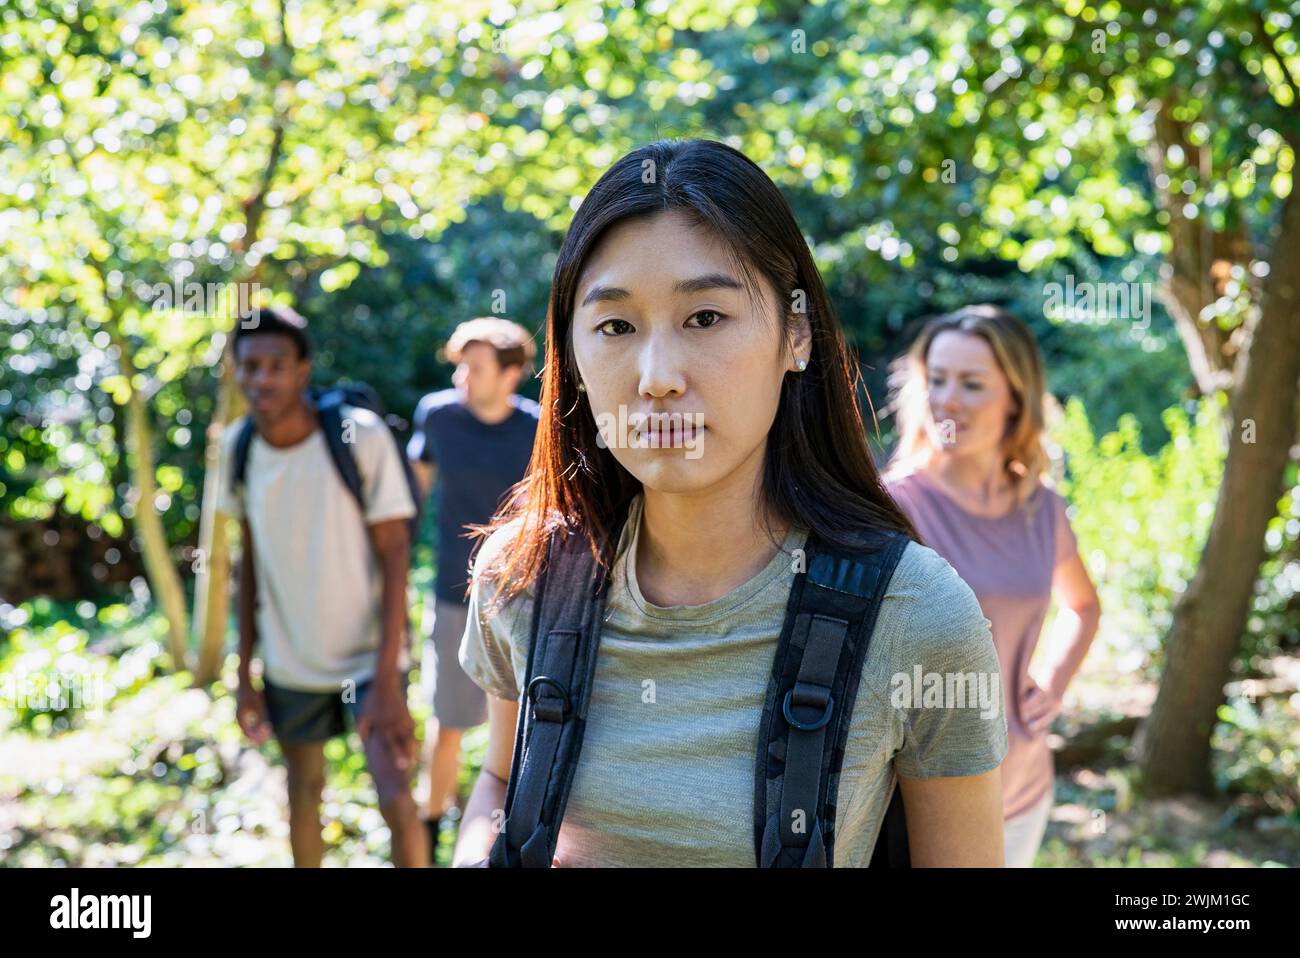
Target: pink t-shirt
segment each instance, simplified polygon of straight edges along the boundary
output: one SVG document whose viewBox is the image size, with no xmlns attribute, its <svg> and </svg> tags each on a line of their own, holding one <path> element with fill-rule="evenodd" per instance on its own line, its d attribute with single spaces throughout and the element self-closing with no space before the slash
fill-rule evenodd
<svg viewBox="0 0 1300 958">
<path fill-rule="evenodd" d="M 950 563 L 975 594 L 985 617 L 990 621 L 1006 692 L 1009 747 L 1002 766 L 1005 819 L 1028 811 L 1053 788 L 1054 767 L 1046 730 L 1032 737 L 1023 724 L 1019 706 L 1033 684 L 1027 671 L 1049 607 L 1054 568 L 1077 553 L 1077 544 L 1060 496 L 1042 483 L 1022 506 L 1003 517 L 991 518 L 974 515 L 958 505 L 927 474 L 920 470 L 886 482 L 890 492 L 918 529 L 923 541 Z"/>
</svg>

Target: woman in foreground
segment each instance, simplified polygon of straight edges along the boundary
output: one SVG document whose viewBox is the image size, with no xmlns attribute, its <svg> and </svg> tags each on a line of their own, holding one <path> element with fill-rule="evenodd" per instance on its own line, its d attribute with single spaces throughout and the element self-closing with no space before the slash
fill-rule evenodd
<svg viewBox="0 0 1300 958">
<path fill-rule="evenodd" d="M 833 865 L 868 865 L 896 781 L 902 791 L 913 866 L 1000 866 L 1003 850 L 999 767 L 1007 745 L 1002 708 L 947 707 L 910 700 L 898 677 L 920 672 L 995 677 L 999 668 L 987 625 L 973 595 L 942 558 L 917 542 L 912 526 L 884 489 L 872 462 L 855 397 L 856 374 L 825 288 L 789 207 L 771 180 L 748 158 L 720 142 L 694 141 L 652 143 L 621 158 L 601 177 L 574 216 L 558 258 L 549 306 L 541 420 L 528 476 L 494 521 L 474 563 L 461 665 L 489 694 L 489 746 L 462 825 L 454 863 L 477 864 L 488 858 L 501 827 L 522 692 L 526 685 L 535 583 L 551 537 L 567 527 L 584 537 L 609 574 L 583 743 L 553 855 L 564 866 L 755 866 L 755 763 L 766 694 L 787 605 L 810 538 L 852 549 L 863 534 L 893 535 L 903 549 L 883 594 L 852 701 L 831 822 L 813 824 L 834 833 Z"/>
</svg>

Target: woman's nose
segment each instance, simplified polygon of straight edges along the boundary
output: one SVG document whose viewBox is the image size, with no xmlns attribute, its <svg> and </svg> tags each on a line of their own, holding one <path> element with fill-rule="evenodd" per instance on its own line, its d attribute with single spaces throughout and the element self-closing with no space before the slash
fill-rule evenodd
<svg viewBox="0 0 1300 958">
<path fill-rule="evenodd" d="M 950 393 L 946 387 L 939 389 L 931 388 L 929 394 L 929 400 L 932 411 L 936 414 L 936 418 L 940 418 L 938 414 L 950 411 L 953 404 Z"/>
<path fill-rule="evenodd" d="M 645 346 L 640 356 L 639 369 L 640 377 L 638 391 L 641 396 L 649 398 L 658 398 L 672 394 L 680 395 L 685 389 L 684 375 L 678 351 L 673 344 L 660 337 L 654 337 Z"/>
</svg>

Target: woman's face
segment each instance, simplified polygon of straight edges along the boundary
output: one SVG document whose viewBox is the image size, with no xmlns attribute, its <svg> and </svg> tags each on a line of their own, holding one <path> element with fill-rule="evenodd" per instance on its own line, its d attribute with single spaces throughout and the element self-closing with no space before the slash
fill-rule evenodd
<svg viewBox="0 0 1300 958">
<path fill-rule="evenodd" d="M 948 455 L 976 455 L 999 451 L 1016 407 L 1010 385 L 986 340 L 977 335 L 951 330 L 938 333 L 930 344 L 926 358 L 931 440 L 935 448 Z"/>
<path fill-rule="evenodd" d="M 677 211 L 624 221 L 611 228 L 593 249 L 578 280 L 571 333 L 574 358 L 603 444 L 648 489 L 676 494 L 703 491 L 743 469 L 761 470 L 766 438 L 775 417 L 784 375 L 810 353 L 806 329 L 797 337 L 795 359 L 782 355 L 780 312 L 775 293 L 764 277 L 761 302 L 753 302 L 721 241 Z"/>
</svg>

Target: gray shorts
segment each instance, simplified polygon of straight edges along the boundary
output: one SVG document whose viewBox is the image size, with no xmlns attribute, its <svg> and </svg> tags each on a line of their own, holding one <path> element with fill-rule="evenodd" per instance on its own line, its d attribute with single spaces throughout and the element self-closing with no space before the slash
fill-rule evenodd
<svg viewBox="0 0 1300 958">
<path fill-rule="evenodd" d="M 373 686 L 373 679 L 368 679 L 356 685 L 354 695 L 344 696 L 343 689 L 326 692 L 315 692 L 283 688 L 264 678 L 263 684 L 269 722 L 276 738 L 282 746 L 322 742 L 347 733 L 346 716 L 355 727 Z M 407 688 L 408 674 L 402 673 L 402 689 Z"/>
<path fill-rule="evenodd" d="M 458 660 L 458 652 L 466 627 L 468 605 L 437 599 L 434 604 L 432 628 L 425 631 L 432 634 L 424 643 L 422 663 L 422 683 L 425 695 L 432 700 L 433 712 L 439 724 L 451 728 L 469 728 L 487 722 L 486 694 L 464 671 Z"/>
</svg>

